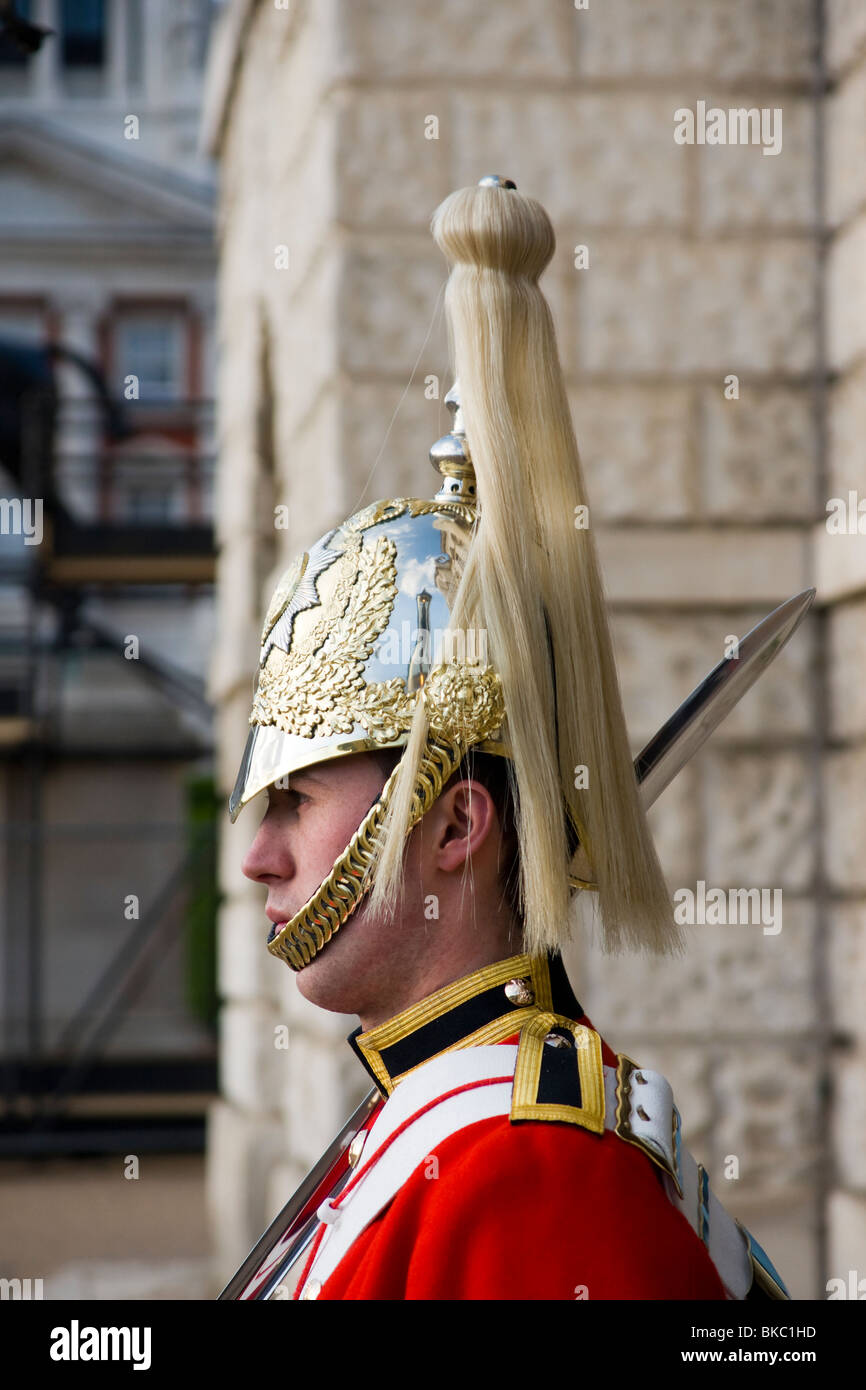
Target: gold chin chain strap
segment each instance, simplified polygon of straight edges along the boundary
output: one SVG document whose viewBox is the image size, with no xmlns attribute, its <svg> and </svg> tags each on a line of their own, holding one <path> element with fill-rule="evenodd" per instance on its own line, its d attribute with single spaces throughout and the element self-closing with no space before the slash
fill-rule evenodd
<svg viewBox="0 0 866 1390">
<path fill-rule="evenodd" d="M 299 971 L 311 962 L 355 909 L 372 884 L 371 867 L 378 834 L 388 809 L 392 790 L 403 759 L 390 774 L 381 794 L 334 865 L 330 873 L 306 904 L 284 926 L 268 945 L 268 950 L 288 963 L 293 970 Z M 407 832 L 415 825 L 432 805 L 462 760 L 465 751 L 462 741 L 446 740 L 430 734 L 422 759 Z"/>
<path fill-rule="evenodd" d="M 448 662 L 432 669 L 420 691 L 429 725 L 406 832 L 410 830 L 431 807 L 471 746 L 487 738 L 504 723 L 504 704 L 500 678 L 491 666 Z M 267 946 L 271 953 L 284 959 L 296 971 L 308 965 L 350 915 L 371 886 L 373 854 L 402 759 L 385 784 L 382 793 L 317 891 Z"/>
</svg>

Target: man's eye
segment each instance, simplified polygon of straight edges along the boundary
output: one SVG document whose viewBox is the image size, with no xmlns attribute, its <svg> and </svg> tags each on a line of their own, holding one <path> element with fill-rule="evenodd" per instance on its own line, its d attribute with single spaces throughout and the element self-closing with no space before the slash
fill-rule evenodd
<svg viewBox="0 0 866 1390">
<path fill-rule="evenodd" d="M 276 812 L 281 809 L 295 810 L 312 799 L 309 795 L 301 792 L 293 787 L 278 787 L 275 783 L 269 790 L 269 807 Z"/>
</svg>

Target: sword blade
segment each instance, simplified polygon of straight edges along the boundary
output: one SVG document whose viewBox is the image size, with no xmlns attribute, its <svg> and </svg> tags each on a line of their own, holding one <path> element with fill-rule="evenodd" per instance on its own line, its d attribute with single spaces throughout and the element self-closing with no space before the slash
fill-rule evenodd
<svg viewBox="0 0 866 1390">
<path fill-rule="evenodd" d="M 639 754 L 634 764 L 644 806 L 650 806 L 746 693 L 793 634 L 814 600 L 815 589 L 806 589 L 777 607 L 739 642 L 736 656 L 723 658 L 683 702 Z M 352 1140 L 367 1121 L 381 1098 L 374 1088 L 368 1095 L 259 1241 L 219 1296 L 219 1300 L 268 1300 L 311 1241 L 316 1207 L 343 1184 L 348 1171 L 347 1151 Z"/>
<path fill-rule="evenodd" d="M 308 1243 L 317 1208 L 324 1200 L 332 1195 L 337 1185 L 349 1172 L 348 1150 L 352 1140 L 369 1118 L 382 1096 L 374 1089 L 368 1093 L 334 1140 L 275 1219 L 260 1238 L 238 1270 L 219 1295 L 217 1301 L 260 1300 L 269 1298 L 291 1266 Z"/>
<path fill-rule="evenodd" d="M 790 638 L 811 606 L 817 591 L 810 587 L 789 599 L 774 610 L 738 642 L 738 655 L 723 658 L 691 693 L 640 752 L 634 765 L 644 807 L 648 809 L 755 682 Z"/>
</svg>

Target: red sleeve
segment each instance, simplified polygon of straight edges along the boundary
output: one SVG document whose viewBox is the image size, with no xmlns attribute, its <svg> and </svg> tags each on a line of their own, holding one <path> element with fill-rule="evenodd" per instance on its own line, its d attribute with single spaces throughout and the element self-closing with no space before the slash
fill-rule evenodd
<svg viewBox="0 0 866 1390">
<path fill-rule="evenodd" d="M 572 1125 L 534 1121 L 512 1124 L 503 1117 L 482 1121 L 449 1138 L 411 1176 L 386 1210 L 368 1227 L 323 1287 L 322 1298 L 470 1300 L 725 1299 L 725 1291 L 701 1241 L 665 1193 L 658 1170 L 643 1153 L 608 1131 L 598 1136 Z"/>
</svg>

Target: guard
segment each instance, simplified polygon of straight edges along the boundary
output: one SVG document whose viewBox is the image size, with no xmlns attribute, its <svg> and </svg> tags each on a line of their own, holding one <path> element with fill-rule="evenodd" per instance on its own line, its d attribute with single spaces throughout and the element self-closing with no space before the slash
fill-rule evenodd
<svg viewBox="0 0 866 1390">
<path fill-rule="evenodd" d="M 358 1014 L 362 1025 L 348 1041 L 375 1088 L 222 1294 L 222 1298 L 371 1299 L 783 1299 L 790 1296 L 768 1258 L 745 1229 L 725 1212 L 681 1139 L 681 1117 L 666 1079 L 607 1045 L 573 994 L 560 955 L 587 899 L 597 905 L 606 950 L 678 951 L 679 930 L 646 821 L 647 787 L 656 794 L 746 687 L 745 671 L 715 671 L 635 768 L 630 754 L 591 521 L 550 312 L 538 283 L 556 245 L 547 213 L 506 178 L 491 175 L 445 199 L 431 229 L 450 266 L 446 303 L 455 387 L 448 396 L 453 428 L 430 452 L 440 480 L 435 497 L 378 500 L 331 530 L 295 561 L 277 587 L 265 622 L 250 733 L 230 807 L 233 820 L 249 799 L 266 790 L 270 804 L 243 870 L 268 887 L 269 951 L 296 972 L 300 991 L 321 1007 Z M 782 645 L 811 600 L 807 594 L 783 608 Z"/>
</svg>

